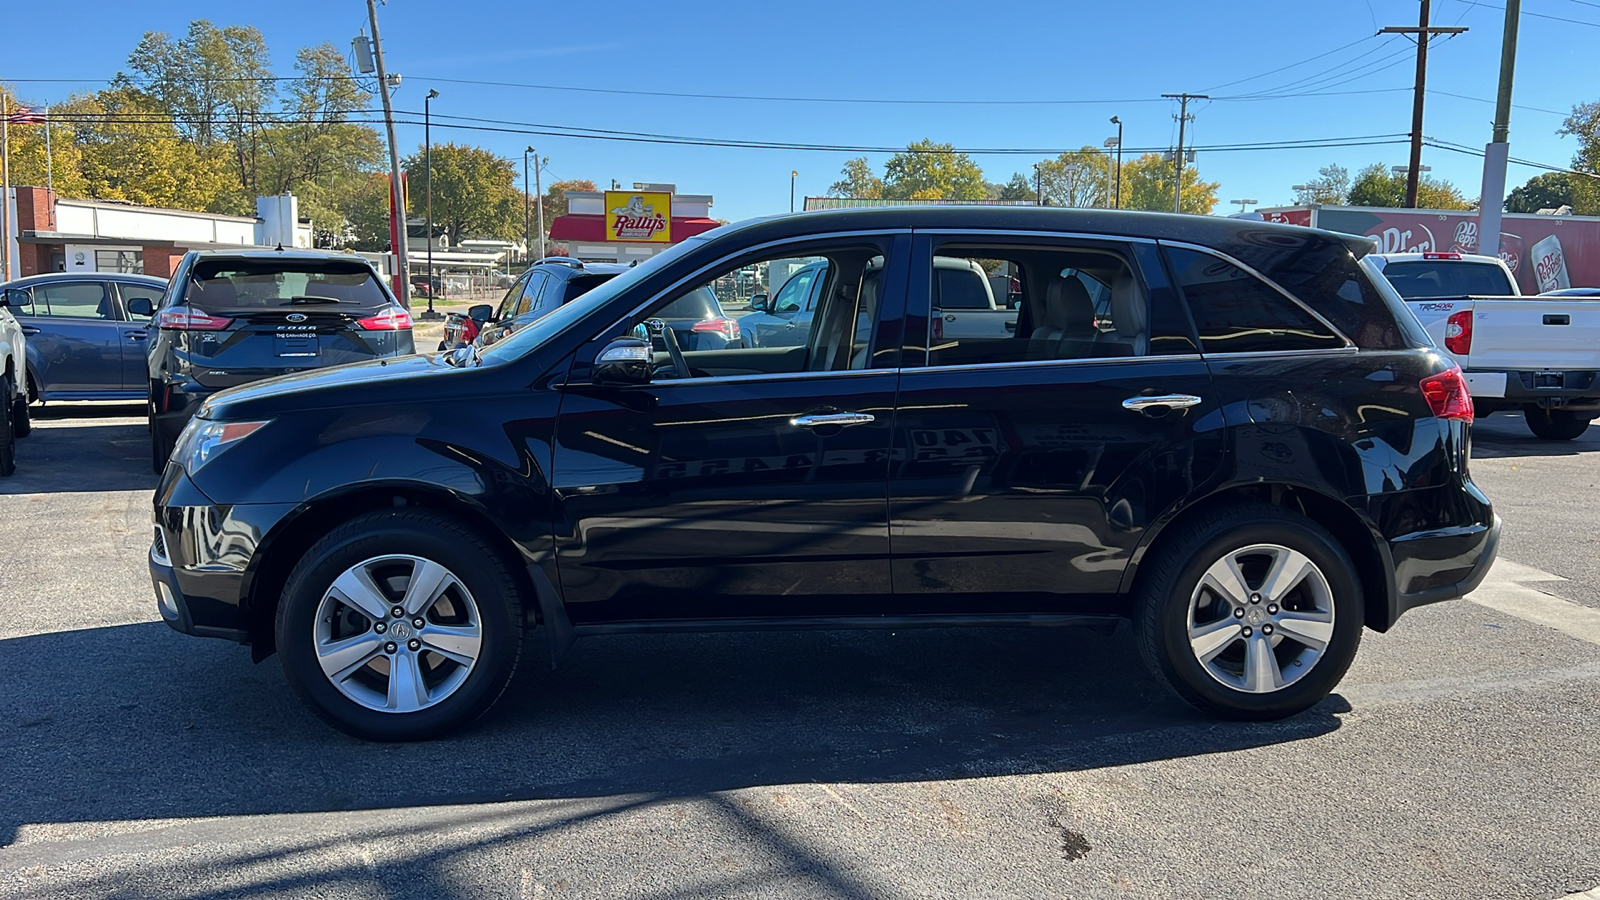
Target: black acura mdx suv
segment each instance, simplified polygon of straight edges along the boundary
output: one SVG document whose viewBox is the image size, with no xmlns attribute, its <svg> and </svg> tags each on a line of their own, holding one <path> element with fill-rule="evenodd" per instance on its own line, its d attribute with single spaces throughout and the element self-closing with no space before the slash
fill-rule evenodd
<svg viewBox="0 0 1600 900">
<path fill-rule="evenodd" d="M 1409 607 L 1458 597 L 1479 584 L 1495 556 L 1499 522 L 1468 474 L 1470 403 L 1460 372 L 1437 352 L 1391 290 L 1356 263 L 1370 243 L 1324 231 L 1217 218 L 1084 210 L 926 207 L 802 213 L 723 227 L 674 246 L 472 357 L 416 356 L 292 375 L 211 395 L 184 431 L 157 490 L 150 564 L 161 614 L 178 631 L 248 642 L 257 660 L 277 651 L 291 687 L 332 726 L 371 739 L 415 739 L 452 731 L 485 712 L 511 681 L 527 629 L 539 627 L 555 660 L 581 635 L 677 630 L 1056 624 L 1130 618 L 1142 657 L 1180 696 L 1213 715 L 1250 720 L 1287 716 L 1314 705 L 1342 679 L 1365 628 L 1386 631 Z M 734 270 L 792 260 L 826 261 L 826 282 L 806 340 L 792 347 L 684 349 L 658 312 Z M 936 339 L 933 279 L 938 258 L 969 260 L 1021 286 L 1016 326 L 1002 337 Z"/>
</svg>

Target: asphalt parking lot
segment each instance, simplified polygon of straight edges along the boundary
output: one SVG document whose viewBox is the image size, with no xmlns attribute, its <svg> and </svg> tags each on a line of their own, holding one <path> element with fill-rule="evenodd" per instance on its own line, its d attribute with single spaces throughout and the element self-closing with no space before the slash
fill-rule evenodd
<svg viewBox="0 0 1600 900">
<path fill-rule="evenodd" d="M 1138 664 L 1125 627 L 1108 637 L 1071 629 L 657 636 L 587 639 L 553 672 L 537 647 L 491 719 L 455 739 L 400 747 L 363 744 L 325 728 L 290 696 L 275 660 L 254 666 L 240 646 L 176 635 L 158 620 L 145 567 L 153 477 L 139 407 L 50 408 L 20 447 L 20 470 L 0 491 L 0 897 L 1102 897 L 1553 898 L 1600 887 L 1600 690 L 1600 569 L 1592 538 L 1600 513 L 1600 427 L 1574 443 L 1540 443 L 1512 416 L 1479 422 L 1473 472 L 1507 522 L 1500 563 L 1475 598 L 1413 611 L 1388 635 L 1367 634 L 1356 664 L 1337 693 L 1311 712 L 1281 723 L 1237 726 L 1205 720 L 1159 689 Z"/>
</svg>

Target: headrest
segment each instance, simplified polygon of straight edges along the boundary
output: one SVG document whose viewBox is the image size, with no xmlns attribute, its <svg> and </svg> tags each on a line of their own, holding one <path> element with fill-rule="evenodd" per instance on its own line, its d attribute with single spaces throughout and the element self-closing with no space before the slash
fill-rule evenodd
<svg viewBox="0 0 1600 900">
<path fill-rule="evenodd" d="M 1075 333 L 1092 332 L 1095 314 L 1092 300 L 1082 282 L 1076 278 L 1060 278 L 1050 284 L 1047 293 L 1045 325 Z"/>
</svg>

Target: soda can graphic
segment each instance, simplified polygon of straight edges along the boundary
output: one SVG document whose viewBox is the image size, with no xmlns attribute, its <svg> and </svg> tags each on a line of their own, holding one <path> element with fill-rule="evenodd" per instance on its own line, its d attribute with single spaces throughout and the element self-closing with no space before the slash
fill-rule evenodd
<svg viewBox="0 0 1600 900">
<path fill-rule="evenodd" d="M 1454 252 L 1466 254 L 1478 254 L 1478 223 L 1470 219 L 1463 219 L 1456 224 L 1450 252 Z"/>
<path fill-rule="evenodd" d="M 1531 257 L 1538 290 L 1540 293 L 1572 287 L 1559 238 L 1555 235 L 1551 235 L 1535 243 L 1531 249 Z"/>
</svg>

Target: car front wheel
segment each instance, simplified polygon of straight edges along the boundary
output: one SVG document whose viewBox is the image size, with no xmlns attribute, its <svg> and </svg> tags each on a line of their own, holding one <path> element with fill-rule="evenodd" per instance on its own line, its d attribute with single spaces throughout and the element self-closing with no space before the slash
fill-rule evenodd
<svg viewBox="0 0 1600 900">
<path fill-rule="evenodd" d="M 1363 625 L 1363 599 L 1359 579 L 1349 555 L 1327 531 L 1300 515 L 1274 506 L 1234 506 L 1205 514 L 1181 528 L 1144 573 L 1136 625 L 1140 650 L 1150 668 L 1181 697 L 1204 712 L 1230 719 L 1259 720 L 1287 717 L 1315 705 L 1336 686 L 1355 657 Z"/>
<path fill-rule="evenodd" d="M 1525 420 L 1528 427 L 1535 436 L 1545 440 L 1572 440 L 1584 434 L 1591 422 L 1591 417 L 1568 411 L 1544 409 L 1536 407 L 1531 407 L 1525 410 Z"/>
<path fill-rule="evenodd" d="M 16 472 L 16 436 L 13 423 L 13 404 L 8 399 L 0 403 L 0 477 L 11 476 Z M 0 376 L 0 398 L 10 398 L 12 389 L 11 379 L 7 376 Z"/>
<path fill-rule="evenodd" d="M 481 535 L 453 518 L 423 511 L 398 509 L 363 515 L 334 530 L 311 547 L 290 575 L 278 610 L 275 639 L 290 687 L 325 721 L 350 735 L 371 740 L 413 740 L 431 738 L 459 729 L 483 714 L 503 692 L 517 666 L 522 640 L 517 584 L 506 564 Z"/>
</svg>

